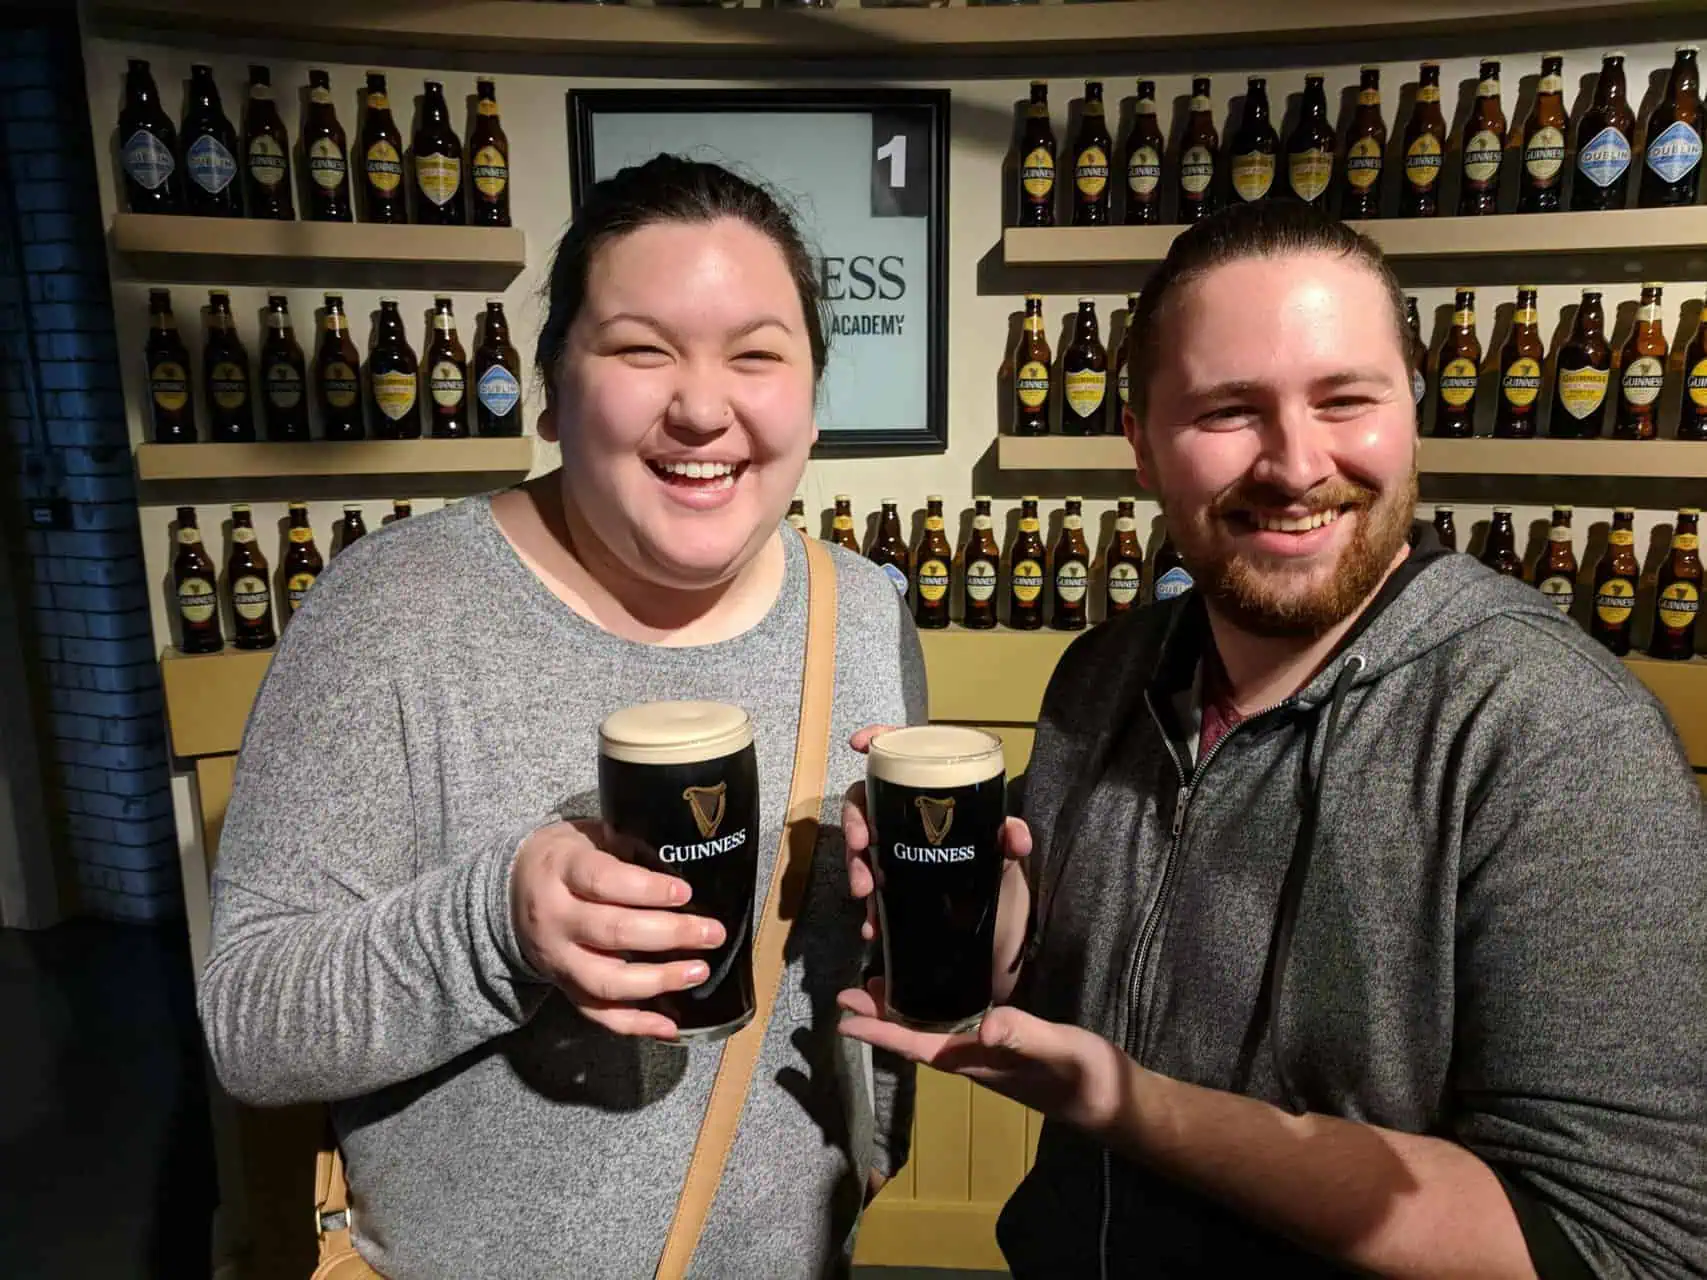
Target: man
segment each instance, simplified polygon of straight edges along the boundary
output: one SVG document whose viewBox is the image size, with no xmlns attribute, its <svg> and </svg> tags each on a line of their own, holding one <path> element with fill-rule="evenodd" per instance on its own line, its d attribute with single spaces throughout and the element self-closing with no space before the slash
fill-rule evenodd
<svg viewBox="0 0 1707 1280">
<path fill-rule="evenodd" d="M 1013 1000 L 966 1037 L 922 1036 L 881 1020 L 881 988 L 844 994 L 848 1034 L 967 1075 L 1046 1113 L 1036 1164 L 1004 1211 L 997 1233 L 1015 1276 L 1266 1276 L 1358 1271 L 1391 1276 L 1674 1277 L 1707 1274 L 1707 826 L 1700 796 L 1662 709 L 1624 669 L 1531 589 L 1445 550 L 1412 516 L 1417 497 L 1411 342 L 1398 286 L 1372 242 L 1293 203 L 1234 210 L 1184 233 L 1145 292 L 1134 328 L 1126 432 L 1197 590 L 1084 635 L 1065 655 L 1046 694 L 1019 821 L 1009 820 L 997 974 L 1023 961 Z M 869 844 L 857 792 L 846 816 L 850 849 Z M 869 868 L 852 866 L 855 893 L 870 891 Z"/>
</svg>

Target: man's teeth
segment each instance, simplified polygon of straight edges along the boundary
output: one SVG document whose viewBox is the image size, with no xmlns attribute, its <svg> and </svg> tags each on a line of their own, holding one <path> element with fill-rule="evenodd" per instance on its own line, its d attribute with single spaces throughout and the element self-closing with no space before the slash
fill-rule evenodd
<svg viewBox="0 0 1707 1280">
<path fill-rule="evenodd" d="M 728 479 L 731 483 L 736 469 L 735 464 L 719 462 L 685 461 L 681 462 L 661 462 L 654 464 L 659 471 L 695 480 Z"/>
<path fill-rule="evenodd" d="M 1303 517 L 1268 516 L 1253 513 L 1250 518 L 1259 530 L 1298 533 L 1306 532 L 1331 523 L 1339 518 L 1340 512 L 1336 509 L 1329 509 Z"/>
</svg>

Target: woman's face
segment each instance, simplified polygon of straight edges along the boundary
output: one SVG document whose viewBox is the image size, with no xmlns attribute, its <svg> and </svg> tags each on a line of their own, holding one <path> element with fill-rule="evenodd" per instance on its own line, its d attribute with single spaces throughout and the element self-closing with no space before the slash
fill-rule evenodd
<svg viewBox="0 0 1707 1280">
<path fill-rule="evenodd" d="M 769 237 L 737 218 L 652 224 L 605 243 L 593 254 L 584 303 L 567 336 L 566 351 L 555 373 L 554 405 L 540 418 L 539 435 L 560 442 L 566 493 L 577 514 L 621 568 L 661 588 L 699 590 L 732 578 L 775 532 L 801 476 L 816 433 L 813 415 L 815 381 L 803 308 L 783 253 Z"/>
</svg>

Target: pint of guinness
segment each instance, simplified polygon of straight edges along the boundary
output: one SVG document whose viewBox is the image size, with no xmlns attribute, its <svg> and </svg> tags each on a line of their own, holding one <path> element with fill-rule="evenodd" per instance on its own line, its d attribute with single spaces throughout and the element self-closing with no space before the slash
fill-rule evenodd
<svg viewBox="0 0 1707 1280">
<path fill-rule="evenodd" d="M 932 725 L 904 728 L 882 734 L 871 743 L 868 765 L 868 798 L 889 1011 L 896 1020 L 924 1030 L 964 1030 L 978 1023 L 990 1004 L 995 924 L 1003 861 L 998 839 L 1005 812 L 1005 774 L 1001 741 L 986 733 L 968 728 Z"/>
<path fill-rule="evenodd" d="M 601 726 L 598 771 L 602 818 L 617 838 L 614 853 L 647 868 L 687 881 L 693 892 L 683 911 L 719 920 L 727 934 L 723 945 L 712 951 L 635 954 L 634 959 L 651 963 L 701 959 L 709 965 L 710 977 L 696 988 L 660 995 L 647 1005 L 675 1021 L 683 1039 L 720 1039 L 750 1022 L 755 1010 L 751 953 L 759 832 L 759 789 L 751 723 L 741 708 L 712 702 L 659 702 L 628 707 L 609 716 Z"/>
</svg>

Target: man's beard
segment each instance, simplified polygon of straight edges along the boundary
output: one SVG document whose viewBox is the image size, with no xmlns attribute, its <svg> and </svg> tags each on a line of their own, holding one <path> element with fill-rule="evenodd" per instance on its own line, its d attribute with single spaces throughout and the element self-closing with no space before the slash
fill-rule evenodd
<svg viewBox="0 0 1707 1280">
<path fill-rule="evenodd" d="M 1194 585 L 1227 619 L 1247 632 L 1268 637 L 1317 638 L 1361 608 L 1383 579 L 1408 536 L 1418 495 L 1418 481 L 1414 468 L 1403 484 L 1383 496 L 1366 486 L 1345 479 L 1326 482 L 1299 498 L 1259 485 L 1238 485 L 1198 513 L 1173 513 L 1162 503 L 1168 528 L 1181 559 L 1192 574 Z M 1316 565 L 1307 570 L 1280 558 L 1256 560 L 1231 549 L 1225 524 L 1226 512 L 1278 509 L 1300 505 L 1310 512 L 1341 510 L 1340 519 L 1357 516 L 1351 538 L 1325 582 L 1315 578 Z"/>
</svg>

